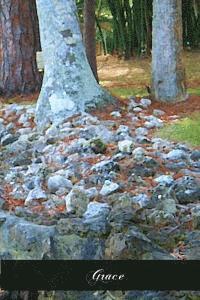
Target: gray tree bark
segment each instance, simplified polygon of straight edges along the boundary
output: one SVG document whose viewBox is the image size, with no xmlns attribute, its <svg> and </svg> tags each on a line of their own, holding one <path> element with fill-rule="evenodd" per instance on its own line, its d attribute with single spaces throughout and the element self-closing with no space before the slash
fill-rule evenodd
<svg viewBox="0 0 200 300">
<path fill-rule="evenodd" d="M 60 122 L 70 116 L 77 113 L 82 112 L 86 109 L 92 108 L 113 98 L 104 89 L 99 86 L 94 77 L 88 62 L 83 44 L 77 16 L 77 10 L 75 0 L 36 0 L 39 20 L 41 43 L 44 62 L 44 76 L 43 83 L 36 109 L 36 121 L 39 127 L 43 127 L 50 123 Z"/>
<path fill-rule="evenodd" d="M 152 57 L 152 95 L 155 100 L 172 103 L 186 100 L 188 96 L 187 96 L 185 80 L 185 72 L 182 61 L 182 0 L 153 0 L 153 34 Z"/>
</svg>

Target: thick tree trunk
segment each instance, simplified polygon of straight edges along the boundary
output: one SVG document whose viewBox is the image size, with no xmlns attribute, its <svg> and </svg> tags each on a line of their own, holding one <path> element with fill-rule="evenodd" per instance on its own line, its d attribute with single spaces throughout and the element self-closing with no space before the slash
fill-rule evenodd
<svg viewBox="0 0 200 300">
<path fill-rule="evenodd" d="M 41 85 L 41 80 L 36 63 L 36 52 L 39 47 L 39 38 L 38 23 L 36 9 L 35 0 L 23 1 L 25 0 L 1 0 L 0 5 L 0 94 L 6 96 L 12 96 L 16 94 L 26 94 L 38 91 Z"/>
<path fill-rule="evenodd" d="M 182 9 L 180 0 L 154 0 L 153 28 L 152 62 L 152 95 L 156 100 L 166 102 L 175 102 L 187 100 L 187 96 L 185 82 L 185 74 L 182 62 Z"/>
<path fill-rule="evenodd" d="M 36 121 L 39 127 L 44 127 L 47 123 L 60 122 L 67 117 L 79 112 L 83 111 L 87 108 L 92 107 L 105 101 L 112 99 L 110 95 L 99 86 L 94 77 L 88 62 L 83 45 L 82 38 L 78 22 L 76 5 L 74 0 L 44 0 L 37 0 L 37 5 L 39 20 L 42 47 L 44 62 L 44 77 L 42 89 L 38 101 L 36 111 Z"/>
<path fill-rule="evenodd" d="M 84 43 L 86 51 L 87 58 L 93 73 L 94 77 L 96 78 L 97 82 L 99 81 L 98 76 L 97 70 L 96 51 L 96 38 L 95 19 L 95 8 L 96 0 L 85 0 L 84 3 L 84 30 L 83 35 L 84 39 Z"/>
</svg>

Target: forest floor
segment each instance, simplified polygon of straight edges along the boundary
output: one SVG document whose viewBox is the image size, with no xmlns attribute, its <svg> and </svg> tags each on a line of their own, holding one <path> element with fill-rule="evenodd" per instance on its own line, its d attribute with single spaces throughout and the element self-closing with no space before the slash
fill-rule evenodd
<svg viewBox="0 0 200 300">
<path fill-rule="evenodd" d="M 100 79 L 100 83 L 111 91 L 114 95 L 125 98 L 132 95 L 141 96 L 146 96 L 147 94 L 146 86 L 150 86 L 151 74 L 151 60 L 149 57 L 137 58 L 127 61 L 125 61 L 114 56 L 109 55 L 105 56 L 97 56 L 98 64 L 98 71 Z M 186 80 L 189 93 L 200 96 L 200 51 L 188 51 L 184 53 L 183 59 L 186 70 Z"/>
</svg>

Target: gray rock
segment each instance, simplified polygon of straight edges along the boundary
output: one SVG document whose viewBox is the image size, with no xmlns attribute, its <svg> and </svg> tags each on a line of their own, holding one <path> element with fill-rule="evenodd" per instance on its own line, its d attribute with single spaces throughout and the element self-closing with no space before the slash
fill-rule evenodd
<svg viewBox="0 0 200 300">
<path fill-rule="evenodd" d="M 17 135 L 8 134 L 6 135 L 5 136 L 1 138 L 1 142 L 2 146 L 5 146 L 11 144 L 16 141 L 18 140 L 19 136 Z"/>
<path fill-rule="evenodd" d="M 81 237 L 77 234 L 71 233 L 72 234 L 62 235 L 55 235 L 54 239 L 55 249 L 55 255 L 56 259 L 67 260 L 73 260 L 81 259 L 79 260 L 87 259 L 89 260 L 96 259 L 98 260 L 103 259 L 104 255 L 105 244 L 104 240 L 100 238 L 90 237 Z"/>
<path fill-rule="evenodd" d="M 152 158 L 150 157 L 146 157 L 141 163 L 137 162 L 134 166 L 134 168 L 130 171 L 133 173 L 138 176 L 145 177 L 151 177 L 155 175 L 159 166 L 158 162 Z"/>
<path fill-rule="evenodd" d="M 98 217 L 98 216 L 103 215 L 105 216 L 105 218 L 107 217 L 109 213 L 111 208 L 110 208 L 108 204 L 104 203 L 94 202 L 90 202 L 87 207 L 87 209 L 83 216 L 85 219 L 85 220 Z"/>
<path fill-rule="evenodd" d="M 129 155 L 132 151 L 133 147 L 134 144 L 133 141 L 129 140 L 122 140 L 124 141 L 119 141 L 118 144 L 119 151 L 123 153 L 128 153 Z"/>
<path fill-rule="evenodd" d="M 191 155 L 190 157 L 193 161 L 197 161 L 200 160 L 200 150 L 194 150 Z"/>
<path fill-rule="evenodd" d="M 65 188 L 69 190 L 72 189 L 73 185 L 72 185 L 71 181 L 60 175 L 56 175 L 49 177 L 47 184 L 48 188 L 48 189 L 51 193 L 55 193 L 56 192 L 61 188 Z"/>
<path fill-rule="evenodd" d="M 106 180 L 100 192 L 100 193 L 102 196 L 106 196 L 111 194 L 119 190 L 119 185 L 116 183 L 112 182 L 108 180 Z"/>
<path fill-rule="evenodd" d="M 146 128 L 151 129 L 155 128 L 159 128 L 163 127 L 163 123 L 159 118 L 158 120 L 155 116 L 154 118 L 156 119 L 152 119 L 150 120 L 145 122 L 144 125 Z"/>
<path fill-rule="evenodd" d="M 109 130 L 103 125 L 97 125 L 99 126 L 93 125 L 91 125 L 87 127 L 80 130 L 80 137 L 84 138 L 88 140 L 92 139 L 93 138 L 97 138 L 101 139 L 104 143 L 109 143 L 114 140 L 114 136 L 112 132 Z"/>
<path fill-rule="evenodd" d="M 153 115 L 157 116 L 156 117 L 162 116 L 166 113 L 163 111 L 158 109 L 154 109 L 153 111 Z"/>
<path fill-rule="evenodd" d="M 73 188 L 69 194 L 65 197 L 66 209 L 66 211 L 70 213 L 74 213 L 78 216 L 80 217 L 84 214 L 87 209 L 87 206 L 89 202 L 89 198 L 84 190 L 80 188 Z"/>
<path fill-rule="evenodd" d="M 107 173 L 111 171 L 119 171 L 119 166 L 116 161 L 115 163 L 113 160 L 104 160 L 106 161 L 102 161 L 94 165 L 91 169 L 93 171 L 100 173 Z"/>
<path fill-rule="evenodd" d="M 135 108 L 139 106 L 139 105 L 140 104 L 135 101 L 135 97 L 134 99 L 130 99 L 129 105 L 128 106 L 128 110 L 131 111 Z"/>
<path fill-rule="evenodd" d="M 136 135 L 140 135 L 145 136 L 148 134 L 148 130 L 146 128 L 140 127 L 135 130 Z"/>
<path fill-rule="evenodd" d="M 28 122 L 30 116 L 28 115 L 30 114 L 24 113 L 22 115 L 21 113 L 20 119 L 19 117 L 18 122 L 23 124 L 27 122 Z"/>
<path fill-rule="evenodd" d="M 146 152 L 144 149 L 145 148 L 140 147 L 136 147 L 138 148 L 134 149 L 132 153 L 135 160 L 138 161 L 142 161 L 144 159 Z"/>
<path fill-rule="evenodd" d="M 159 138 L 153 138 L 152 141 L 153 145 L 152 143 L 152 148 L 156 150 L 161 150 L 168 149 L 170 150 L 172 146 L 172 145 L 169 141 Z"/>
<path fill-rule="evenodd" d="M 159 209 L 160 208 L 156 209 L 152 209 L 154 210 L 150 213 L 150 211 L 147 216 L 147 221 L 150 223 L 148 224 L 152 224 L 160 226 L 167 226 L 175 223 L 175 218 L 173 214 L 163 211 L 163 209 Z"/>
<path fill-rule="evenodd" d="M 199 180 L 188 176 L 189 177 L 184 177 L 177 179 L 172 187 L 173 190 L 179 203 L 184 204 L 192 203 L 195 202 L 200 201 L 200 184 Z"/>
<path fill-rule="evenodd" d="M 99 194 L 98 189 L 97 191 L 96 187 L 91 187 L 93 188 L 86 189 L 85 191 L 90 200 L 92 200 L 98 196 Z"/>
<path fill-rule="evenodd" d="M 200 206 L 198 203 L 196 206 L 191 209 L 191 213 L 193 226 L 194 229 L 200 229 Z"/>
<path fill-rule="evenodd" d="M 140 194 L 136 196 L 135 196 L 132 198 L 133 202 L 137 203 L 141 206 L 139 207 L 144 207 L 148 205 L 150 201 L 150 198 L 145 194 Z"/>
<path fill-rule="evenodd" d="M 31 259 L 36 259 L 40 260 L 50 258 L 48 259 L 53 259 L 54 255 L 53 252 L 52 241 L 55 234 L 55 228 L 52 226 L 43 226 L 30 223 L 21 218 L 16 217 L 4 212 L 0 212 L 0 219 L 3 218 L 5 219 L 4 223 L 0 227 L 0 236 L 5 237 L 0 239 L 0 255 L 5 252 L 9 252 L 12 259 Z"/>
<path fill-rule="evenodd" d="M 140 100 L 140 104 L 145 108 L 146 108 L 151 105 L 151 100 L 149 99 L 143 98 Z"/>
<path fill-rule="evenodd" d="M 138 117 L 133 115 L 131 118 L 132 123 L 136 123 L 140 120 L 139 119 Z"/>
<path fill-rule="evenodd" d="M 171 171 L 180 171 L 180 170 L 188 167 L 188 165 L 186 161 L 180 161 L 176 162 L 174 161 L 170 161 L 172 162 L 167 162 L 165 165 L 165 167 Z"/>
<path fill-rule="evenodd" d="M 4 134 L 6 129 L 2 122 L 0 122 L 0 139 Z"/>
<path fill-rule="evenodd" d="M 185 151 L 176 149 L 171 151 L 163 157 L 166 159 L 169 160 L 177 160 L 186 159 L 187 157 L 187 155 Z"/>
<path fill-rule="evenodd" d="M 172 176 L 168 175 L 162 175 L 154 179 L 156 183 L 163 184 L 169 186 L 174 182 L 174 180 Z"/>
<path fill-rule="evenodd" d="M 29 193 L 25 201 L 25 205 L 31 205 L 34 200 L 45 200 L 47 199 L 47 195 L 46 194 L 40 187 L 37 187 L 35 188 L 29 192 Z"/>
<path fill-rule="evenodd" d="M 145 136 L 136 136 L 136 142 L 140 144 L 151 144 L 151 140 Z"/>
<path fill-rule="evenodd" d="M 0 209 L 4 209 L 6 201 L 5 203 L 5 200 L 3 198 L 0 198 Z"/>
<path fill-rule="evenodd" d="M 164 212 L 164 213 L 168 215 L 168 214 L 171 215 L 175 215 L 177 211 L 176 204 L 175 200 L 171 198 L 167 197 L 165 197 L 167 198 L 163 200 L 165 201 L 160 201 L 157 206 L 157 209 L 159 209 Z"/>
<path fill-rule="evenodd" d="M 125 125 L 120 125 L 117 130 L 116 133 L 116 134 L 120 135 L 118 134 L 125 134 L 129 135 L 130 131 L 129 127 Z"/>
<path fill-rule="evenodd" d="M 148 259 L 164 259 L 168 260 L 169 259 L 174 259 L 167 252 L 151 242 L 137 227 L 132 226 L 124 233 L 116 233 L 110 236 L 107 241 L 106 248 L 106 259 L 141 259 L 139 260 Z"/>
<path fill-rule="evenodd" d="M 187 260 L 200 260 L 200 231 L 198 230 L 194 231 L 193 231 L 186 234 L 186 238 L 184 242 L 185 244 L 185 246 L 182 252 L 186 257 Z"/>
<path fill-rule="evenodd" d="M 25 151 L 23 152 L 16 157 L 13 161 L 13 166 L 21 166 L 30 165 L 32 162 L 32 153 L 30 152 Z"/>
<path fill-rule="evenodd" d="M 32 132 L 32 128 L 20 128 L 18 131 L 19 134 L 22 135 L 26 135 Z"/>
</svg>

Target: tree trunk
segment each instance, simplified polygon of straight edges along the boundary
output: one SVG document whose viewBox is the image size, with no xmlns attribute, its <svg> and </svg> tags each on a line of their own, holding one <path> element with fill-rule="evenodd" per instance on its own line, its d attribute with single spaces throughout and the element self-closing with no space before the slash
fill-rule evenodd
<svg viewBox="0 0 200 300">
<path fill-rule="evenodd" d="M 100 87 L 94 77 L 86 57 L 86 54 L 83 46 L 82 37 L 78 22 L 76 5 L 74 0 L 61 0 L 57 1 L 53 0 L 37 0 L 37 5 L 39 20 L 42 47 L 44 63 L 44 77 L 42 89 L 38 101 L 36 109 L 36 121 L 39 128 L 43 128 L 48 124 L 54 122 L 58 123 L 70 116 L 77 113 L 82 112 L 87 108 L 92 108 L 99 104 L 112 99 L 110 95 Z"/>
<path fill-rule="evenodd" d="M 86 51 L 87 58 L 93 73 L 94 77 L 96 78 L 97 82 L 99 82 L 97 70 L 96 51 L 96 38 L 95 19 L 95 8 L 96 0 L 85 0 L 84 3 L 84 31 L 83 35 L 84 39 L 84 43 Z"/>
<path fill-rule="evenodd" d="M 184 68 L 182 62 L 182 5 L 180 0 L 154 0 L 153 8 L 154 12 L 153 19 L 153 34 L 152 57 L 152 95 L 156 100 L 166 102 L 176 102 L 183 101 L 187 99 Z"/>
<path fill-rule="evenodd" d="M 39 38 L 38 23 L 36 9 L 35 0 L 23 1 L 25 0 L 2 0 L 0 4 L 0 94 L 4 96 L 13 96 L 17 94 L 26 94 L 38 91 L 41 85 L 41 80 L 36 63 L 36 52 L 39 47 Z"/>
</svg>

